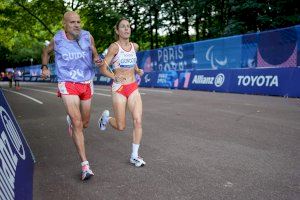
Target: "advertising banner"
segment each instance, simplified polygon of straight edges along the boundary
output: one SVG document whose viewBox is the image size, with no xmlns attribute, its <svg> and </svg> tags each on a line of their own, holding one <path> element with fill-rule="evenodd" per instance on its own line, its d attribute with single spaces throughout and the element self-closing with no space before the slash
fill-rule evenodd
<svg viewBox="0 0 300 200">
<path fill-rule="evenodd" d="M 235 70 L 231 70 L 231 79 L 229 88 L 229 92 L 243 93 L 250 94 L 262 94 L 284 96 L 288 96 L 292 97 L 300 96 L 300 91 L 299 87 L 300 83 L 300 68 L 270 68 L 268 69 L 253 69 Z"/>
<path fill-rule="evenodd" d="M 97 84 L 106 85 L 111 85 L 112 83 L 112 79 L 107 77 L 103 75 L 96 75 L 97 79 Z"/>
<path fill-rule="evenodd" d="M 300 97 L 300 87 L 298 87 L 300 84 L 300 68 L 265 68 L 261 69 L 244 69 L 212 70 L 201 70 L 193 72 L 191 74 L 188 87 L 190 89 L 196 90 L 215 91 L 236 93 L 249 94 L 255 94 L 272 95 L 279 96 Z"/>
<path fill-rule="evenodd" d="M 0 199 L 11 200 L 17 199 L 28 200 L 32 200 L 33 184 L 33 175 L 34 159 L 31 151 L 14 116 L 1 90 L 0 91 Z"/>
<path fill-rule="evenodd" d="M 178 86 L 178 75 L 177 71 L 172 70 L 172 71 L 157 72 L 157 76 L 155 81 L 153 85 L 154 87 L 171 88 L 177 88 L 174 86 Z"/>
<path fill-rule="evenodd" d="M 154 87 L 154 83 L 156 82 L 157 78 L 157 73 L 155 72 L 146 72 L 140 79 L 140 81 L 139 86 L 144 87 Z"/>
<path fill-rule="evenodd" d="M 144 69 L 145 72 L 150 72 L 155 71 L 159 72 L 164 71 L 187 71 L 213 69 L 214 70 L 218 69 L 265 68 L 270 68 L 295 67 L 299 66 L 300 60 L 300 25 L 267 31 L 241 35 L 206 40 L 172 46 L 151 50 L 138 52 L 138 66 Z"/>
<path fill-rule="evenodd" d="M 229 88 L 230 80 L 230 72 L 233 70 L 197 70 L 199 71 L 192 72 L 191 75 L 189 82 L 189 89 L 195 90 L 214 91 L 227 92 Z"/>
</svg>

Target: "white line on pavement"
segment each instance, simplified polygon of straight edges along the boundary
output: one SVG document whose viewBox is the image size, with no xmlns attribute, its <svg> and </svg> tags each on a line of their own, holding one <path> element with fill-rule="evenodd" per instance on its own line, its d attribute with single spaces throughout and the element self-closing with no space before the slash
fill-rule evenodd
<svg viewBox="0 0 300 200">
<path fill-rule="evenodd" d="M 42 104 L 44 103 L 34 98 L 27 95 L 23 94 L 19 92 L 9 90 L 1 88 L 3 89 L 1 90 L 3 90 L 13 93 L 18 94 L 32 100 L 40 104 Z"/>
<path fill-rule="evenodd" d="M 110 94 L 96 93 L 94 91 L 95 96 L 96 95 L 104 96 L 111 97 L 111 95 Z"/>
<path fill-rule="evenodd" d="M 112 90 L 110 89 L 105 89 L 99 88 L 95 88 L 95 84 L 94 86 L 94 90 L 106 91 L 110 92 Z"/>
<path fill-rule="evenodd" d="M 173 91 L 166 90 L 152 89 L 143 88 L 139 88 L 140 90 L 145 91 L 157 92 L 164 93 L 173 93 Z"/>
<path fill-rule="evenodd" d="M 47 93 L 57 95 L 57 93 L 53 92 L 51 92 L 43 90 L 36 89 L 25 87 L 21 87 L 24 89 L 35 91 Z M 109 94 L 100 93 L 94 92 L 94 96 L 95 95 L 103 96 L 110 97 L 112 96 Z M 145 95 L 145 93 L 141 92 L 140 93 L 141 95 Z M 42 87 L 45 88 L 53 88 L 51 87 Z M 37 87 L 39 87 L 38 85 Z M 97 90 L 99 90 L 98 88 Z"/>
<path fill-rule="evenodd" d="M 112 90 L 110 89 L 96 88 L 95 89 L 95 84 L 94 87 L 94 91 L 105 91 L 109 92 Z M 34 87 L 46 88 L 53 89 L 51 88 L 56 89 L 58 88 L 56 87 L 51 87 L 39 86 L 35 86 Z M 93 94 L 104 96 L 109 96 L 109 97 L 112 95 L 100 93 L 95 93 Z M 140 92 L 141 95 L 145 95 L 147 93 Z"/>
<path fill-rule="evenodd" d="M 25 89 L 35 91 L 47 93 L 57 95 L 57 93 L 53 92 L 51 92 L 43 90 L 35 89 L 31 88 L 23 87 Z M 105 96 L 109 97 L 112 95 L 100 93 L 93 93 L 96 95 Z"/>
<path fill-rule="evenodd" d="M 35 91 L 47 93 L 56 95 L 58 93 L 52 92 L 51 92 L 43 90 L 36 89 L 24 87 L 22 87 L 23 89 Z"/>
</svg>

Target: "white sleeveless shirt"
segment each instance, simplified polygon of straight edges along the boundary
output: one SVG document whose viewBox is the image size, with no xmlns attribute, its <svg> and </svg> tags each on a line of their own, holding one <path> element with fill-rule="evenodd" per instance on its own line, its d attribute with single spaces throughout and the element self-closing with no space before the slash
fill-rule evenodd
<svg viewBox="0 0 300 200">
<path fill-rule="evenodd" d="M 130 51 L 127 51 L 122 48 L 116 41 L 115 44 L 117 44 L 119 48 L 118 52 L 113 58 L 111 62 L 113 66 L 114 69 L 119 68 L 130 68 L 128 69 L 135 67 L 137 63 L 137 58 L 133 43 L 129 43 L 131 44 L 131 48 Z"/>
</svg>

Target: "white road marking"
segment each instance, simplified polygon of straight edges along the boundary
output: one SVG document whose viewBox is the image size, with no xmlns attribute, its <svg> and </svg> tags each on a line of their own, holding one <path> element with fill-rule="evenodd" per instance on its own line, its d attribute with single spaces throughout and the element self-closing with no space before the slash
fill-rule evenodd
<svg viewBox="0 0 300 200">
<path fill-rule="evenodd" d="M 104 91 L 111 92 L 111 89 L 97 88 L 95 88 L 96 84 L 95 86 L 94 84 L 94 91 Z M 57 89 L 57 87 L 42 86 L 33 86 L 35 87 L 46 88 L 53 89 Z M 111 96 L 111 95 L 100 93 L 95 93 L 93 94 L 104 96 Z M 147 93 L 140 92 L 141 95 L 145 95 Z M 139 89 L 140 91 L 140 88 Z"/>
<path fill-rule="evenodd" d="M 165 90 L 160 90 L 156 89 L 158 90 L 154 89 L 149 89 L 143 88 L 139 88 L 139 90 L 148 91 L 155 92 L 166 93 L 170 93 L 168 94 L 173 93 L 173 91 Z"/>
<path fill-rule="evenodd" d="M 111 97 L 111 95 L 110 94 L 96 93 L 94 91 L 95 96 L 96 95 L 104 96 Z"/>
<path fill-rule="evenodd" d="M 57 95 L 57 93 L 55 92 L 51 92 L 43 90 L 35 89 L 31 88 L 23 87 L 25 89 L 35 91 L 46 93 Z M 93 93 L 96 95 L 105 96 L 109 97 L 112 95 L 100 93 Z"/>
<path fill-rule="evenodd" d="M 112 89 L 107 89 L 99 88 L 95 88 L 95 84 L 94 86 L 94 90 L 106 91 L 110 92 L 111 90 Z"/>
<path fill-rule="evenodd" d="M 31 90 L 36 91 L 52 94 L 57 95 L 57 93 L 53 92 L 46 91 L 37 89 L 30 88 L 26 87 L 21 87 L 28 90 Z M 111 94 L 107 94 L 94 92 L 95 95 L 104 96 L 111 97 Z M 37 86 L 33 86 L 35 87 L 48 88 L 53 89 L 51 88 L 55 89 L 56 88 L 57 90 L 57 87 L 51 87 Z M 97 90 L 110 91 L 110 89 L 97 89 L 99 88 L 95 89 L 94 87 L 94 90 Z M 140 92 L 141 95 L 145 95 L 145 93 Z"/>
<path fill-rule="evenodd" d="M 24 87 L 22 87 L 23 89 L 35 91 L 42 92 L 46 93 L 51 94 L 57 95 L 57 93 L 53 92 L 51 92 L 43 90 L 36 89 Z"/>
<path fill-rule="evenodd" d="M 32 100 L 40 104 L 43 104 L 43 102 L 36 99 L 27 95 L 23 94 L 19 92 L 9 90 L 1 88 L 3 89 L 1 90 L 3 90 L 13 93 L 18 94 Z"/>
</svg>

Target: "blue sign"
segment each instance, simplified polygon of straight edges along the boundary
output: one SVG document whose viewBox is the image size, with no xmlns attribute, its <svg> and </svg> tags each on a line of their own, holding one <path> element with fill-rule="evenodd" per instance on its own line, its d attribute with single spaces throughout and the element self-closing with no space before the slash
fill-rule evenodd
<svg viewBox="0 0 300 200">
<path fill-rule="evenodd" d="M 22 77 L 25 78 L 22 80 L 27 81 L 31 81 L 32 76 L 28 75 Z"/>
<path fill-rule="evenodd" d="M 299 66 L 300 60 L 300 27 L 298 24 L 297 26 L 256 33 L 219 38 L 172 46 L 151 50 L 139 52 L 137 53 L 138 59 L 138 66 L 146 72 L 159 71 L 185 71 L 213 69 L 252 68 L 261 68 L 272 67 L 276 68 L 285 67 L 295 67 Z"/>
<path fill-rule="evenodd" d="M 300 87 L 298 87 L 300 84 L 300 68 L 271 68 L 267 69 L 242 69 L 236 70 L 232 69 L 226 70 L 202 70 L 196 71 L 191 73 L 188 87 L 189 89 L 198 90 L 215 91 L 236 93 L 249 94 L 254 94 L 275 95 L 279 96 L 300 97 Z"/>
<path fill-rule="evenodd" d="M 173 71 L 157 72 L 145 73 L 141 79 L 140 86 L 145 87 L 155 87 L 172 88 L 187 89 L 207 91 L 229 92 L 233 93 L 252 94 L 275 95 L 279 96 L 300 97 L 300 78 L 300 68 L 264 68 L 262 69 L 234 69 L 212 70 L 183 71 L 179 72 Z"/>
<path fill-rule="evenodd" d="M 199 70 L 192 73 L 191 76 L 189 84 L 189 89 L 197 90 L 212 91 L 219 91 L 224 92 L 228 91 L 228 86 L 230 82 L 230 71 L 228 70 Z"/>
<path fill-rule="evenodd" d="M 230 92 L 244 93 L 251 94 L 263 94 L 283 96 L 288 96 L 293 97 L 300 96 L 300 87 L 298 87 L 300 84 L 300 68 L 271 68 L 269 69 L 255 69 L 239 70 L 235 70 L 231 71 L 231 79 L 229 89 Z"/>
<path fill-rule="evenodd" d="M 112 83 L 112 79 L 103 75 L 97 75 L 98 79 L 97 77 L 97 83 L 98 83 L 102 85 L 111 85 Z"/>
<path fill-rule="evenodd" d="M 144 70 L 144 72 L 150 72 L 155 71 L 154 69 L 154 65 L 157 65 L 157 61 L 154 60 L 154 54 L 155 50 L 147 50 L 149 51 L 145 51 L 137 52 L 137 62 L 138 66 Z"/>
<path fill-rule="evenodd" d="M 176 88 L 174 87 L 177 86 L 178 79 L 178 75 L 177 71 L 164 71 L 166 72 L 161 72 L 157 73 L 157 76 L 156 81 L 155 81 L 153 86 L 156 87 L 172 88 Z"/>
<path fill-rule="evenodd" d="M 195 57 L 197 61 L 196 69 L 221 69 L 236 68 L 240 68 L 241 64 L 241 58 L 242 36 L 233 36 L 235 37 L 222 38 L 204 41 L 196 42 L 195 45 Z"/>
<path fill-rule="evenodd" d="M 258 38 L 258 34 L 247 34 L 242 37 L 242 45 L 241 64 L 241 68 L 253 68 L 257 67 L 257 49 L 258 45 L 257 44 Z"/>
<path fill-rule="evenodd" d="M 153 87 L 155 82 L 157 79 L 157 73 L 155 72 L 151 72 L 147 73 L 147 71 L 141 78 L 139 86 L 146 87 Z"/>
<path fill-rule="evenodd" d="M 34 159 L 30 149 L 14 116 L 1 90 L 0 91 L 0 199 L 11 200 L 17 199 L 28 200 L 32 200 L 33 182 L 33 171 Z"/>
<path fill-rule="evenodd" d="M 179 72 L 179 78 L 177 83 L 176 81 L 174 85 L 176 88 L 183 89 L 189 89 L 189 84 L 192 73 L 193 72 L 187 71 L 183 72 Z"/>
</svg>

